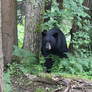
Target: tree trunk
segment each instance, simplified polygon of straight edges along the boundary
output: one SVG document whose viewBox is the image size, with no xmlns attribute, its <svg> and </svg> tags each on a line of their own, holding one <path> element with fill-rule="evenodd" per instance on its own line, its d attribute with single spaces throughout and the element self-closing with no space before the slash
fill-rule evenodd
<svg viewBox="0 0 92 92">
<path fill-rule="evenodd" d="M 75 20 L 72 26 L 72 29 L 70 30 L 71 40 L 69 47 L 69 51 L 72 53 L 74 53 L 74 49 L 75 51 L 74 47 L 74 43 L 72 41 L 74 38 L 74 33 L 76 33 L 79 28 L 77 24 L 76 25 Z M 76 18 L 73 19 L 76 20 Z"/>
<path fill-rule="evenodd" d="M 42 13 L 43 15 L 44 7 L 44 0 L 26 0 L 26 8 L 25 13 L 26 11 L 25 18 L 26 18 L 25 21 L 26 21 L 25 24 L 26 22 L 25 26 L 24 41 L 23 48 L 28 50 L 32 50 L 30 51 L 35 54 L 38 60 L 39 58 L 40 44 L 41 44 L 40 39 L 41 41 L 41 32 L 42 28 L 41 25 L 43 22 Z"/>
<path fill-rule="evenodd" d="M 1 26 L 1 0 L 0 2 L 0 92 L 4 92 L 4 88 L 3 77 L 3 59 L 2 46 L 2 39 Z"/>
<path fill-rule="evenodd" d="M 2 0 L 2 32 L 3 46 L 4 60 L 5 65 L 10 62 L 11 62 L 12 57 L 13 47 L 15 45 L 17 45 L 17 20 L 16 5 L 16 0 Z"/>
</svg>

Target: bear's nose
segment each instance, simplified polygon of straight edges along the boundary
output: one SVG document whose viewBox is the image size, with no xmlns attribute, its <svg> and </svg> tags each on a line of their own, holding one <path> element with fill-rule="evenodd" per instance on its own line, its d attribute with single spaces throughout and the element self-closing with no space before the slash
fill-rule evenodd
<svg viewBox="0 0 92 92">
<path fill-rule="evenodd" d="M 51 45 L 48 41 L 46 44 L 46 48 L 47 50 L 51 50 Z"/>
</svg>

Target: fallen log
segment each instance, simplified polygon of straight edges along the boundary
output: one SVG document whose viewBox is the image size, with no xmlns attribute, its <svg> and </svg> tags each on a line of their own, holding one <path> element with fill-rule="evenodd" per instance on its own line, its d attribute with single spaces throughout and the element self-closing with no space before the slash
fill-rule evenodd
<svg viewBox="0 0 92 92">
<path fill-rule="evenodd" d="M 48 78 L 46 74 L 40 74 L 40 77 L 35 75 L 26 74 L 26 76 L 34 82 L 37 82 L 48 85 L 56 85 L 54 86 L 60 85 L 59 88 L 57 86 L 56 89 L 55 89 L 51 92 L 92 92 L 92 82 L 90 82 L 87 80 L 79 79 L 81 78 L 76 79 L 72 78 L 74 79 L 69 79 L 65 78 L 62 76 L 48 75 L 51 77 Z"/>
</svg>

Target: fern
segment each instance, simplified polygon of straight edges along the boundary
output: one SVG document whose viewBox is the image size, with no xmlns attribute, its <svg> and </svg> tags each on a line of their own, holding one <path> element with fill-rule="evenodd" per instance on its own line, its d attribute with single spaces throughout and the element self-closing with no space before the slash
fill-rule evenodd
<svg viewBox="0 0 92 92">
<path fill-rule="evenodd" d="M 43 62 L 44 64 L 44 59 L 43 58 L 39 58 L 41 59 L 41 62 L 37 62 L 37 60 L 34 54 L 28 50 L 26 50 L 19 48 L 15 46 L 14 45 L 15 51 L 14 49 L 13 55 L 18 57 L 22 59 L 20 59 L 20 65 L 22 65 L 18 67 L 22 70 L 22 71 L 26 73 L 27 72 L 34 73 L 38 73 L 43 71 L 44 69 L 42 66 Z M 43 61 L 42 62 L 42 60 L 43 60 Z"/>
</svg>

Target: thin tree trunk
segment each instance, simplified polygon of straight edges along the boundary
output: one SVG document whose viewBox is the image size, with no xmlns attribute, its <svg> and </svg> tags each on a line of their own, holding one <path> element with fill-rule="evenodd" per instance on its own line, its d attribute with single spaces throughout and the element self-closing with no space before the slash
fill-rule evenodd
<svg viewBox="0 0 92 92">
<path fill-rule="evenodd" d="M 4 88 L 3 77 L 3 59 L 2 46 L 2 39 L 1 26 L 1 0 L 0 2 L 0 92 L 4 92 Z"/>
<path fill-rule="evenodd" d="M 26 20 L 25 18 L 26 23 L 25 26 L 24 41 L 23 48 L 28 50 L 32 50 L 30 51 L 33 52 L 37 57 L 38 59 L 39 57 L 40 45 L 41 41 L 40 43 L 41 37 L 41 32 L 42 28 L 41 25 L 43 22 L 42 13 L 43 15 L 44 7 L 44 0 L 26 0 L 26 11 L 24 12 L 26 12 L 25 16 Z"/>
<path fill-rule="evenodd" d="M 72 29 L 70 31 L 71 36 L 71 40 L 69 47 L 69 51 L 72 53 L 74 53 L 74 49 L 75 51 L 74 46 L 74 42 L 73 44 L 72 40 L 74 40 L 74 33 L 76 33 L 77 32 L 79 28 L 77 24 L 75 22 L 75 20 L 72 26 Z M 73 19 L 76 20 L 76 18 Z"/>
<path fill-rule="evenodd" d="M 4 60 L 5 65 L 13 60 L 11 60 L 12 58 L 13 46 L 16 45 L 17 45 L 17 21 L 16 6 L 16 0 L 2 0 L 2 32 L 3 46 Z"/>
</svg>

